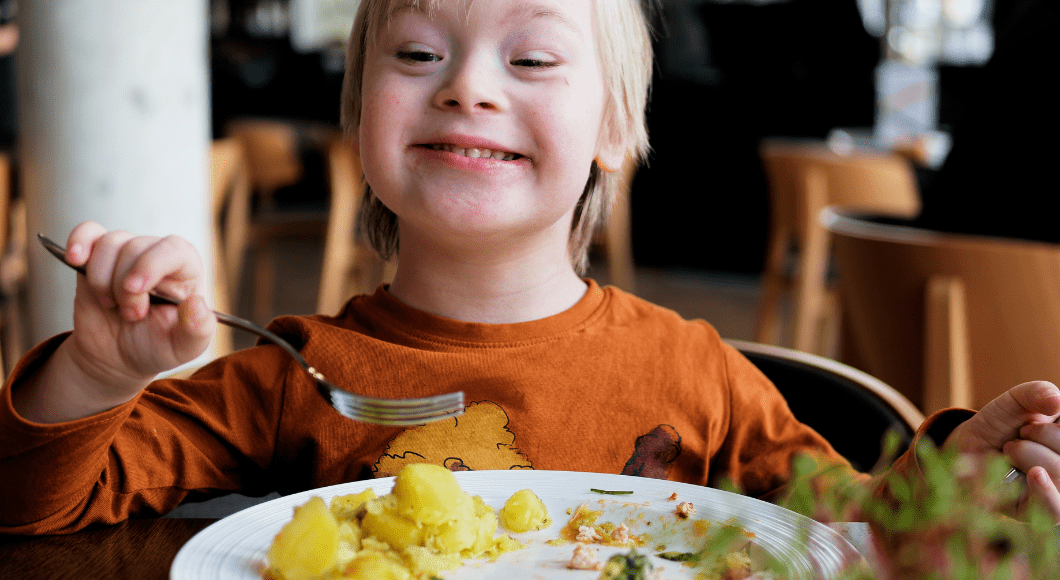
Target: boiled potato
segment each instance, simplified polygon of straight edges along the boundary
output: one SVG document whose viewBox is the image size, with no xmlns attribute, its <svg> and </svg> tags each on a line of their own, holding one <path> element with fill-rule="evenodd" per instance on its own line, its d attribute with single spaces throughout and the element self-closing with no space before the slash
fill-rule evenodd
<svg viewBox="0 0 1060 580">
<path fill-rule="evenodd" d="M 411 464 L 404 467 L 395 478 L 395 483 L 392 493 L 398 500 L 398 509 L 401 514 L 427 526 L 442 524 L 459 516 L 468 495 L 459 486 L 453 473 L 441 466 L 432 464 Z"/>
<path fill-rule="evenodd" d="M 454 518 L 434 526 L 430 526 L 427 534 L 429 546 L 442 553 L 458 553 L 469 550 L 476 542 L 478 530 L 477 521 L 474 515 L 473 505 L 470 497 L 465 497 Z"/>
<path fill-rule="evenodd" d="M 421 577 L 430 578 L 438 577 L 442 571 L 458 568 L 463 562 L 458 554 L 443 554 L 426 547 L 413 546 L 405 550 L 403 554 L 408 560 L 411 570 Z"/>
<path fill-rule="evenodd" d="M 374 552 L 363 552 L 350 562 L 345 571 L 344 577 L 353 580 L 410 580 L 413 576 L 401 560 L 388 553 Z"/>
<path fill-rule="evenodd" d="M 336 565 L 339 543 L 338 522 L 320 497 L 313 497 L 305 504 L 295 508 L 292 520 L 283 527 L 268 550 L 267 556 L 271 567 L 278 572 L 285 580 L 305 580 L 319 576 L 329 571 Z"/>
<path fill-rule="evenodd" d="M 477 496 L 473 496 L 473 503 L 475 511 L 475 516 L 477 532 L 477 539 L 469 551 L 473 554 L 480 554 L 485 552 L 493 547 L 498 526 L 498 520 L 493 508 L 485 504 L 481 497 Z"/>
<path fill-rule="evenodd" d="M 337 519 L 348 519 L 353 518 L 364 503 L 377 497 L 373 489 L 369 488 L 361 493 L 333 497 L 330 504 L 330 510 Z"/>
<path fill-rule="evenodd" d="M 501 520 L 505 527 L 511 531 L 519 533 L 545 528 L 551 525 L 551 519 L 543 502 L 530 489 L 525 489 L 516 492 L 506 501 L 501 511 Z"/>
<path fill-rule="evenodd" d="M 281 580 L 306 580 L 319 576 L 358 580 L 402 580 L 430 578 L 460 566 L 464 558 L 491 558 L 524 547 L 507 535 L 497 536 L 498 520 L 495 510 L 477 496 L 470 496 L 460 488 L 454 475 L 444 467 L 428 464 L 413 464 L 403 468 L 396 478 L 392 492 L 378 498 L 372 490 L 333 498 L 328 508 L 319 497 L 297 510 L 295 517 L 275 540 L 269 551 L 271 570 Z M 527 519 L 547 517 L 543 505 Z"/>
<path fill-rule="evenodd" d="M 396 550 L 401 550 L 409 546 L 423 545 L 424 539 L 424 531 L 415 521 L 402 515 L 399 511 L 396 498 L 392 496 L 385 496 L 366 503 L 366 513 L 361 523 L 362 530 L 367 534 L 374 536 L 386 542 Z"/>
</svg>

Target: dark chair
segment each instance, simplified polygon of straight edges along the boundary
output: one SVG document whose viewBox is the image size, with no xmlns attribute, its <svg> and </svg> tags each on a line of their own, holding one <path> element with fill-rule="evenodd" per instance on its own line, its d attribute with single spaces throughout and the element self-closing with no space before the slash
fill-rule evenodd
<svg viewBox="0 0 1060 580">
<path fill-rule="evenodd" d="M 888 431 L 894 430 L 900 437 L 899 454 L 909 448 L 916 430 L 924 420 L 923 414 L 906 398 L 887 384 L 857 369 L 827 358 L 791 349 L 751 342 L 730 340 L 729 344 L 736 348 L 763 372 L 783 394 L 796 418 L 816 430 L 858 470 L 868 472 L 877 466 L 883 452 L 883 441 Z"/>
</svg>

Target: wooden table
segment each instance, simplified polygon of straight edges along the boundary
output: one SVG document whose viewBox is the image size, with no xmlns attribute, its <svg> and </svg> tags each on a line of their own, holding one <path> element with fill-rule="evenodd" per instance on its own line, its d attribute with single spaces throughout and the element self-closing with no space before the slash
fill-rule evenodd
<svg viewBox="0 0 1060 580">
<path fill-rule="evenodd" d="M 157 519 L 135 519 L 113 526 L 94 527 L 70 535 L 33 537 L 0 535 L 0 579 L 39 580 L 92 580 L 96 579 L 117 580 L 168 580 L 171 565 L 179 549 L 197 533 L 218 520 L 211 518 L 161 518 Z M 851 542 L 862 554 L 866 554 L 867 525 L 859 523 L 838 523 L 831 526 Z"/>
<path fill-rule="evenodd" d="M 131 520 L 117 525 L 91 528 L 69 535 L 33 537 L 0 535 L 0 579 L 23 580 L 51 579 L 60 580 L 76 579 L 81 580 L 101 579 L 116 580 L 167 580 L 172 563 L 179 549 L 194 535 L 217 520 L 213 519 L 193 519 L 161 518 Z"/>
</svg>

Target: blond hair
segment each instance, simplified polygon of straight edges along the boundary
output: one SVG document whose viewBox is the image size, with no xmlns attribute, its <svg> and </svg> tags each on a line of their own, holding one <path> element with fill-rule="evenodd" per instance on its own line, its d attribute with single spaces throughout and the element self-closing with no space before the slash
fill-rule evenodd
<svg viewBox="0 0 1060 580">
<path fill-rule="evenodd" d="M 639 0 L 596 0 L 597 49 L 604 77 L 605 103 L 600 139 L 606 148 L 624 155 L 627 163 L 640 163 L 645 159 L 649 149 L 645 115 L 652 72 L 651 34 L 647 15 Z M 341 97 L 341 121 L 343 130 L 348 137 L 356 134 L 360 118 L 363 69 L 369 41 L 399 3 L 429 11 L 442 0 L 362 0 L 356 16 L 347 49 L 346 68 Z M 623 176 L 619 168 L 603 167 L 595 160 L 590 168 L 586 186 L 575 208 L 568 245 L 572 265 L 581 276 L 587 268 L 589 247 L 596 227 L 605 221 L 619 190 Z M 361 209 L 361 226 L 369 241 L 382 258 L 389 259 L 398 251 L 399 224 L 397 216 L 382 204 L 366 183 Z"/>
</svg>

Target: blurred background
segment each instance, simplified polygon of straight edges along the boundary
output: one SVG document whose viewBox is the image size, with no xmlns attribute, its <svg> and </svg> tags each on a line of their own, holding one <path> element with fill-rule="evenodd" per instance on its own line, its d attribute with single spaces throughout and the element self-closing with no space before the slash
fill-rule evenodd
<svg viewBox="0 0 1060 580">
<path fill-rule="evenodd" d="M 836 127 L 873 131 L 878 111 L 881 66 L 888 63 L 910 63 L 907 76 L 922 75 L 929 94 L 926 109 L 907 129 L 915 131 L 944 130 L 977 70 L 991 54 L 994 10 L 991 0 L 789 0 L 785 1 L 663 0 L 656 15 L 657 67 L 649 118 L 654 153 L 648 166 L 638 173 L 632 196 L 633 247 L 638 264 L 750 273 L 761 271 L 766 236 L 767 186 L 757 153 L 758 141 L 767 136 L 827 137 Z M 337 123 L 345 37 L 356 0 L 215 0 L 211 1 L 211 76 L 213 132 L 219 136 L 229 119 L 251 115 L 302 118 Z M 887 46 L 888 25 L 893 41 Z"/>
<path fill-rule="evenodd" d="M 864 151 L 900 159 L 912 176 L 915 197 L 933 188 L 945 166 L 962 121 L 983 111 L 968 113 L 969 106 L 1021 88 L 991 82 L 988 66 L 1004 39 L 1040 38 L 1056 20 L 1032 18 L 1045 2 L 976 0 L 659 0 L 651 10 L 656 39 L 656 70 L 648 117 L 653 149 L 648 164 L 631 176 L 618 234 L 593 254 L 592 276 L 617 284 L 690 317 L 706 317 L 729 339 L 766 340 L 760 319 L 768 274 L 771 232 L 777 224 L 777 185 L 763 162 L 763 143 L 782 141 L 821 146 L 839 156 Z M 28 205 L 28 231 L 51 223 L 53 236 L 65 236 L 64 221 L 49 217 L 53 207 L 95 195 L 41 177 L 62 172 L 73 149 L 98 158 L 104 132 L 90 126 L 85 136 L 63 144 L 61 156 L 47 145 L 64 139 L 62 131 L 41 119 L 80 120 L 90 115 L 70 112 L 79 92 L 48 84 L 51 78 L 75 78 L 81 58 L 99 70 L 151 67 L 165 83 L 184 74 L 151 61 L 121 60 L 125 54 L 153 54 L 160 43 L 189 49 L 191 70 L 200 67 L 204 81 L 201 110 L 194 107 L 200 89 L 181 86 L 178 107 L 204 117 L 202 124 L 176 121 L 193 138 L 186 150 L 192 159 L 227 137 L 248 144 L 247 121 L 283 124 L 294 134 L 292 170 L 270 185 L 258 180 L 248 148 L 249 213 L 260 218 L 245 247 L 213 255 L 230 270 L 216 275 L 231 287 L 230 308 L 261 323 L 275 314 L 319 309 L 330 210 L 336 206 L 336 161 L 329 146 L 337 131 L 345 45 L 358 0 L 222 0 L 61 2 L 42 4 L 1 0 L 3 27 L 0 39 L 0 145 L 10 162 L 9 197 Z M 4 345 L 10 354 L 49 335 L 53 328 L 33 328 L 44 312 L 61 308 L 11 282 L 5 304 L 26 293 L 22 345 Z M 1035 45 L 1005 66 L 1012 78 L 1039 78 L 1052 49 Z M 793 346 L 794 295 L 790 289 L 781 296 L 772 342 Z M 34 280 L 36 247 L 24 266 L 8 268 L 34 288 L 70 286 L 67 274 Z M 615 245 L 625 243 L 633 266 L 633 276 L 620 282 L 612 268 Z M 205 165 L 191 172 L 204 193 L 218 170 Z M 217 244 L 216 223 L 203 216 L 201 244 Z M 255 275 L 262 255 L 272 261 L 272 277 Z M 150 88 L 131 105 L 145 112 L 153 96 Z M 990 113 L 1001 118 L 1018 108 L 1005 101 Z M 836 340 L 811 350 L 839 357 Z M 81 30 L 112 20 L 123 24 L 92 33 Z M 9 235 L 25 249 L 26 224 Z M 180 144 L 170 135 L 159 140 L 174 149 Z M 183 40 L 173 41 L 174 30 L 186 30 Z M 156 15 L 162 9 L 175 11 L 164 19 Z M 236 348 L 250 339 L 237 336 Z M 1025 29 L 1028 18 L 1040 25 Z"/>
</svg>

